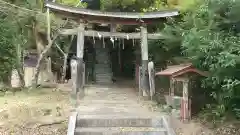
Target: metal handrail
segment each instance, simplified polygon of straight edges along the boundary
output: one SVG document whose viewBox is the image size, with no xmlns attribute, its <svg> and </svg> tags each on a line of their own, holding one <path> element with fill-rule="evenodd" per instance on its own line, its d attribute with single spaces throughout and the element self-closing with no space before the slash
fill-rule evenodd
<svg viewBox="0 0 240 135">
<path fill-rule="evenodd" d="M 167 116 L 162 116 L 162 122 L 164 129 L 165 127 L 167 131 L 167 135 L 176 135 L 175 130 L 174 132 L 173 128 L 171 128 L 170 118 L 165 117 Z"/>
<path fill-rule="evenodd" d="M 74 135 L 75 134 L 75 130 L 76 126 L 77 118 L 78 113 L 76 112 L 72 112 L 72 114 L 70 115 L 68 124 L 67 135 Z"/>
<path fill-rule="evenodd" d="M 86 74 L 86 65 L 84 61 L 83 63 L 83 69 L 82 76 L 83 74 L 82 79 L 83 83 L 82 81 L 82 87 L 84 87 L 86 83 L 85 82 L 86 77 L 85 79 L 86 75 L 85 72 Z"/>
</svg>

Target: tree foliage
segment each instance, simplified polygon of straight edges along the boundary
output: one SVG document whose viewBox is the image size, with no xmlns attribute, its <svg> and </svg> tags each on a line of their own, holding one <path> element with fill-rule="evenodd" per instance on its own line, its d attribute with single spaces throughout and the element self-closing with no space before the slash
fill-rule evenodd
<svg viewBox="0 0 240 135">
<path fill-rule="evenodd" d="M 7 81 L 8 78 L 7 78 L 12 69 L 15 62 L 14 55 L 15 54 L 13 41 L 14 39 L 13 33 L 15 33 L 11 28 L 11 24 L 4 19 L 1 19 L 0 22 L 0 33 L 3 33 L 0 36 L 1 36 L 0 45 L 0 77 L 0 81 Z M 3 34 L 4 32 L 4 36 Z"/>
<path fill-rule="evenodd" d="M 62 4 L 71 6 L 75 7 L 79 7 L 83 8 L 87 6 L 86 3 L 82 3 L 80 0 L 58 0 L 56 1 Z"/>
<path fill-rule="evenodd" d="M 180 45 L 178 51 L 183 53 L 181 55 L 188 58 L 196 66 L 201 69 L 209 72 L 209 76 L 203 83 L 203 87 L 207 88 L 210 92 L 211 96 L 216 101 L 208 106 L 214 116 L 220 117 L 224 116 L 228 112 L 235 112 L 236 115 L 239 115 L 240 105 L 239 103 L 240 99 L 240 77 L 237 75 L 240 74 L 240 65 L 239 61 L 240 55 L 240 39 L 239 35 L 240 29 L 239 30 L 240 19 L 236 17 L 239 11 L 240 3 L 239 1 L 229 0 L 205 0 L 196 2 L 194 7 L 190 8 L 183 13 L 182 14 L 181 20 L 172 21 L 168 21 L 168 23 L 164 30 L 165 34 L 172 36 L 171 40 L 165 40 L 169 42 L 167 49 L 177 47 L 176 44 Z M 172 39 L 178 39 L 178 42 L 173 43 Z M 157 48 L 157 45 L 152 48 Z"/>
</svg>

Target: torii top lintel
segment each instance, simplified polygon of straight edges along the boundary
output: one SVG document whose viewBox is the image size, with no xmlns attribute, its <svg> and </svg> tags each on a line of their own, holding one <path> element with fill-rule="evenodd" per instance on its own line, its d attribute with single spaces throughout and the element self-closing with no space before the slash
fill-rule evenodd
<svg viewBox="0 0 240 135">
<path fill-rule="evenodd" d="M 157 22 L 163 18 L 175 16 L 176 16 L 180 13 L 176 10 L 169 10 L 154 12 L 138 13 L 140 12 L 106 12 L 94 10 L 80 8 L 67 6 L 60 4 L 48 1 L 45 2 L 45 7 L 51 9 L 49 10 L 53 12 L 66 17 L 71 18 L 78 20 L 83 20 L 88 22 L 97 23 L 106 23 L 110 24 L 110 23 L 130 25 L 137 25 L 141 23 L 147 24 Z"/>
</svg>

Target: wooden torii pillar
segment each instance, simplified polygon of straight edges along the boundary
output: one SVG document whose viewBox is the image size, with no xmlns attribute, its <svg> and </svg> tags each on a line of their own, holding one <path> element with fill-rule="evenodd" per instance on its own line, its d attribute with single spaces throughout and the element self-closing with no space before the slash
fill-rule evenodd
<svg viewBox="0 0 240 135">
<path fill-rule="evenodd" d="M 77 29 L 77 51 L 76 49 L 77 53 L 76 52 L 77 56 L 78 66 L 77 74 L 78 82 L 75 82 L 79 84 L 76 84 L 77 88 L 77 93 L 79 92 L 83 92 L 84 82 L 85 77 L 84 68 L 85 70 L 84 65 L 83 57 L 84 53 L 84 41 L 85 33 L 84 35 L 85 31 L 85 24 L 81 21 L 78 28 Z"/>
</svg>

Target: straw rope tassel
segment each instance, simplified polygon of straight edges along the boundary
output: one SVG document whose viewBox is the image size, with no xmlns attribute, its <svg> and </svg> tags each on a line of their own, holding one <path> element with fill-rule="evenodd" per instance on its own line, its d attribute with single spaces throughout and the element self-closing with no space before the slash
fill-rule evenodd
<svg viewBox="0 0 240 135">
<path fill-rule="evenodd" d="M 122 49 L 124 50 L 125 48 L 124 39 L 122 39 L 122 43 L 123 45 Z"/>
<path fill-rule="evenodd" d="M 95 45 L 95 36 L 93 31 L 93 42 Z"/>
<path fill-rule="evenodd" d="M 110 39 L 113 44 L 113 49 L 114 47 L 114 38 L 112 36 Z"/>
<path fill-rule="evenodd" d="M 103 48 L 105 48 L 105 40 L 103 36 Z"/>
</svg>

